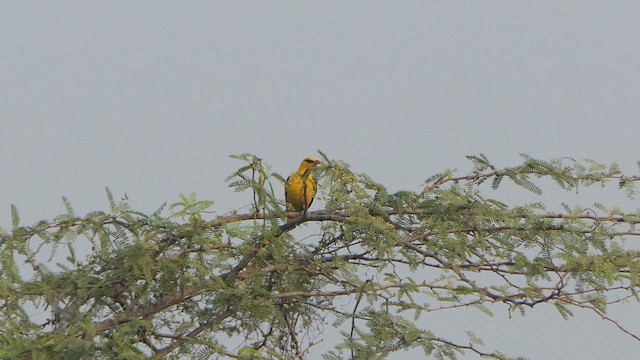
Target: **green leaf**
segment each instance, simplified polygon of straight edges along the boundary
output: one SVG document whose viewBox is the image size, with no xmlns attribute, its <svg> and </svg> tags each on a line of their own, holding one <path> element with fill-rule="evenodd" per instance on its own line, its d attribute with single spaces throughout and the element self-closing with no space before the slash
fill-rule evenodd
<svg viewBox="0 0 640 360">
<path fill-rule="evenodd" d="M 17 207 L 13 204 L 11 204 L 11 211 L 12 221 L 12 225 L 14 229 L 18 227 L 20 223 L 20 218 L 19 213 Z"/>
</svg>

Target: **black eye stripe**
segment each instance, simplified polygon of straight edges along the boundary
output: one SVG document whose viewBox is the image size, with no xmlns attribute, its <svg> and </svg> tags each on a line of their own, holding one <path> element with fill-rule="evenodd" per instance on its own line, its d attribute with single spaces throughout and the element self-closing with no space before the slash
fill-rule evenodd
<svg viewBox="0 0 640 360">
<path fill-rule="evenodd" d="M 305 162 L 310 163 L 314 163 L 314 161 L 309 159 L 305 159 Z"/>
</svg>

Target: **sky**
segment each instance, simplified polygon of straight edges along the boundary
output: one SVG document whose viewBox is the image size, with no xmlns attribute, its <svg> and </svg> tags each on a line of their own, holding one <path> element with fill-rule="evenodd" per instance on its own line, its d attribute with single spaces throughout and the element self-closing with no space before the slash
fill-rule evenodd
<svg viewBox="0 0 640 360">
<path fill-rule="evenodd" d="M 0 227 L 10 227 L 10 204 L 17 205 L 25 225 L 63 213 L 62 195 L 68 198 L 79 214 L 108 207 L 104 187 L 109 186 L 117 198 L 127 195 L 133 208 L 150 212 L 165 202 L 178 202 L 178 195 L 196 192 L 200 198 L 215 200 L 218 215 L 251 202 L 247 194 L 234 193 L 223 180 L 242 164 L 228 155 L 244 153 L 258 154 L 275 171 L 285 176 L 296 168 L 301 159 L 320 149 L 332 158 L 347 161 L 354 171 L 364 172 L 393 191 L 402 189 L 418 191 L 425 179 L 445 168 L 470 169 L 465 155 L 485 153 L 499 166 L 515 165 L 523 152 L 542 159 L 569 157 L 619 163 L 626 173 L 637 173 L 640 87 L 639 3 L 627 1 L 447 2 L 422 1 L 318 2 L 230 2 L 208 1 L 177 2 L 125 1 L 93 2 L 0 2 L 0 165 Z M 609 355 L 635 359 L 640 344 L 587 312 L 566 322 L 552 309 L 532 309 L 526 317 L 499 315 L 493 318 L 467 314 L 429 318 L 435 328 L 459 337 L 469 328 L 485 339 L 487 348 L 536 359 L 561 358 L 599 359 Z M 639 304 L 633 303 L 613 312 L 632 324 L 640 321 Z"/>
</svg>

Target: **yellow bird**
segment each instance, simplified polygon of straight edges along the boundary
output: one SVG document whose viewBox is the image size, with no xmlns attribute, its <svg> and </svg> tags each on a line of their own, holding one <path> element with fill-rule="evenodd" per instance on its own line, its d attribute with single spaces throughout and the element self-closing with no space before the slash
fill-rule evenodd
<svg viewBox="0 0 640 360">
<path fill-rule="evenodd" d="M 321 162 L 313 157 L 306 157 L 301 163 L 297 171 L 289 176 L 285 184 L 285 194 L 286 202 L 292 206 L 298 212 L 305 210 L 306 211 L 312 204 L 316 191 L 316 184 L 313 175 L 310 170 L 319 164 Z"/>
</svg>

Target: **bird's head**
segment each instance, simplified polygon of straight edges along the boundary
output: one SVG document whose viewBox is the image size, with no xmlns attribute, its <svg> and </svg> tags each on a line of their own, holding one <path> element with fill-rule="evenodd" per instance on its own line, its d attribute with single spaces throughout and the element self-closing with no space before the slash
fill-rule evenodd
<svg viewBox="0 0 640 360">
<path fill-rule="evenodd" d="M 306 158 L 302 160 L 301 165 L 300 163 L 299 171 L 303 173 L 307 170 L 316 166 L 320 163 L 320 161 L 314 157 L 306 157 Z"/>
</svg>

